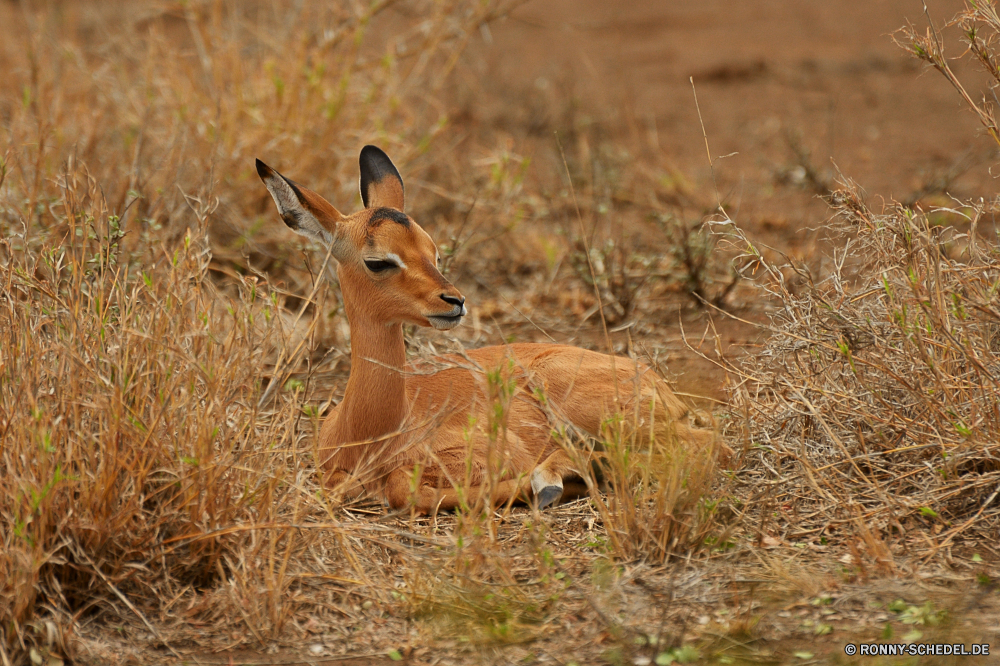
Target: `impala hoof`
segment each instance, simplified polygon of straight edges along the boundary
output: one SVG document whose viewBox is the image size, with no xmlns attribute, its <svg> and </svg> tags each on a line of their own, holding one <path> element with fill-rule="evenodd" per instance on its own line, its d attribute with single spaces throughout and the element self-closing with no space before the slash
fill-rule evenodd
<svg viewBox="0 0 1000 666">
<path fill-rule="evenodd" d="M 561 497 L 563 493 L 563 488 L 559 486 L 551 485 L 543 488 L 536 493 L 536 498 L 538 509 L 543 509 L 557 502 Z"/>
</svg>

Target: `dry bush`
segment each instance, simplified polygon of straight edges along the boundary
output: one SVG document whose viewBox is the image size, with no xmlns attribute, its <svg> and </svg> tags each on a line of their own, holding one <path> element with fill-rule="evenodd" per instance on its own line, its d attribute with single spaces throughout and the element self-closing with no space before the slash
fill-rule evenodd
<svg viewBox="0 0 1000 666">
<path fill-rule="evenodd" d="M 644 286 L 653 274 L 653 259 L 634 253 L 630 253 L 612 239 L 607 239 L 602 247 L 591 247 L 588 252 L 584 241 L 578 241 L 576 249 L 571 258 L 573 266 L 580 280 L 600 295 L 606 322 L 613 326 L 629 321 L 635 314 L 636 307 Z M 598 308 L 595 304 L 591 309 L 596 313 Z"/>
<path fill-rule="evenodd" d="M 475 645 L 507 644 L 532 641 L 544 631 L 545 622 L 570 582 L 558 568 L 545 542 L 542 524 L 510 520 L 509 514 L 504 518 L 482 511 L 473 513 L 460 511 L 455 515 L 452 532 L 453 542 L 443 557 L 423 557 L 414 559 L 405 574 L 405 587 L 402 596 L 411 617 L 428 625 L 432 632 L 443 638 L 460 638 Z"/>
<path fill-rule="evenodd" d="M 302 403 L 301 390 L 282 391 L 262 410 L 258 405 L 262 387 L 285 340 L 278 312 L 284 302 L 259 289 L 253 279 L 237 283 L 239 295 L 227 298 L 206 278 L 210 254 L 203 224 L 189 231 L 179 242 L 127 255 L 122 249 L 122 219 L 112 214 L 94 181 L 79 173 L 66 173 L 52 221 L 64 230 L 64 241 L 55 246 L 47 235 L 7 238 L 0 246 L 0 458 L 5 472 L 0 477 L 0 623 L 0 649 L 23 650 L 47 635 L 43 619 L 70 633 L 79 617 L 107 614 L 157 633 L 150 617 L 165 629 L 243 617 L 243 629 L 258 640 L 276 639 L 302 602 L 299 575 L 337 570 L 341 559 L 316 567 L 319 559 L 302 557 L 331 547 L 315 528 L 293 528 L 297 523 L 322 521 L 325 507 L 313 497 L 310 435 L 316 423 Z"/>
<path fill-rule="evenodd" d="M 254 172 L 253 157 L 261 157 L 348 208 L 359 199 L 356 185 L 358 145 L 377 140 L 404 168 L 428 151 L 449 120 L 431 93 L 442 88 L 472 29 L 502 13 L 505 3 L 413 2 L 401 7 L 412 21 L 383 15 L 393 2 L 376 2 L 359 9 L 340 3 L 212 2 L 193 3 L 131 2 L 46 3 L 33 10 L 4 4 L 0 11 L 14 38 L 3 40 L 0 112 L 8 146 L 4 151 L 6 225 L 18 225 L 19 215 L 43 229 L 59 232 L 48 210 L 59 201 L 49 182 L 70 158 L 100 184 L 113 211 L 131 204 L 125 247 L 181 238 L 194 219 L 183 195 L 209 189 L 219 205 L 208 223 L 215 265 L 244 270 L 248 264 L 283 275 L 290 244 L 282 227 L 270 223 L 271 205 Z M 379 43 L 365 39 L 375 21 L 391 23 L 392 37 Z M 299 287 L 308 283 L 300 268 L 291 267 Z"/>
<path fill-rule="evenodd" d="M 672 215 L 660 216 L 660 221 L 673 259 L 674 269 L 681 277 L 685 292 L 690 296 L 696 306 L 701 307 L 710 304 L 718 308 L 724 307 L 728 296 L 739 285 L 740 273 L 730 267 L 725 253 L 720 252 L 716 236 L 710 232 L 700 220 L 694 223 L 686 222 Z M 723 283 L 720 277 L 728 270 L 730 274 L 728 282 Z"/>
<path fill-rule="evenodd" d="M 771 323 L 772 335 L 759 353 L 734 368 L 733 411 L 742 416 L 737 433 L 754 463 L 747 474 L 778 502 L 795 504 L 795 519 L 786 526 L 786 539 L 816 539 L 843 531 L 857 535 L 862 551 L 890 569 L 893 559 L 884 540 L 894 532 L 926 531 L 932 537 L 930 554 L 962 538 L 996 532 L 1000 507 L 992 505 L 1000 485 L 1000 414 L 996 398 L 1000 373 L 1000 313 L 995 304 L 1000 276 L 1000 245 L 978 237 L 984 206 L 927 214 L 897 205 L 875 214 L 851 182 L 830 195 L 842 241 L 831 276 L 817 282 L 800 266 L 769 261 L 737 230 L 761 276 L 762 287 L 781 304 Z M 971 223 L 965 235 L 939 224 L 941 215 Z M 788 288 L 789 276 L 799 276 L 806 286 L 794 291 Z"/>
<path fill-rule="evenodd" d="M 718 440 L 705 448 L 692 447 L 689 443 L 680 441 L 661 424 L 655 423 L 656 412 L 650 423 L 639 427 L 649 432 L 638 432 L 633 415 L 622 415 L 605 421 L 600 439 L 587 441 L 564 429 L 559 431 L 559 438 L 580 469 L 590 470 L 583 480 L 590 491 L 591 503 L 606 532 L 604 552 L 615 559 L 661 563 L 715 546 L 728 547 L 729 528 L 717 513 L 729 490 L 717 475 L 720 456 L 724 458 L 725 444 Z"/>
<path fill-rule="evenodd" d="M 1000 376 L 1000 310 L 996 307 L 1000 272 L 1000 245 L 996 240 L 995 203 L 957 202 L 953 208 L 924 211 L 895 203 L 875 212 L 854 183 L 844 179 L 828 198 L 835 215 L 830 227 L 837 243 L 831 274 L 819 280 L 804 266 L 757 246 L 735 224 L 728 228 L 744 252 L 745 270 L 778 305 L 769 328 L 771 336 L 759 352 L 731 365 L 733 418 L 730 432 L 741 440 L 749 463 L 741 475 L 753 490 L 751 505 L 760 515 L 759 540 L 776 516 L 784 539 L 821 544 L 835 535 L 845 539 L 852 551 L 851 561 L 864 573 L 869 561 L 881 572 L 896 571 L 895 555 L 912 548 L 926 560 L 959 544 L 980 545 L 1000 527 L 1000 408 L 996 398 Z M 944 36 L 932 25 L 923 35 L 909 25 L 894 35 L 899 45 L 943 74 L 981 121 L 991 137 L 999 141 L 993 107 L 985 96 L 977 103 L 944 57 Z M 947 27 L 959 26 L 971 56 L 989 73 L 991 89 L 1000 84 L 995 47 L 1000 28 L 994 1 L 970 3 Z"/>
</svg>

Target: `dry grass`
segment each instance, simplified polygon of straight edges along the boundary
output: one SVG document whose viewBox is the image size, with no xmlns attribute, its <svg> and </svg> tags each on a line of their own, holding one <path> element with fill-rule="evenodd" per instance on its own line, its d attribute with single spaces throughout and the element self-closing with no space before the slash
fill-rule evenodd
<svg viewBox="0 0 1000 666">
<path fill-rule="evenodd" d="M 771 323 L 773 333 L 762 351 L 735 369 L 734 411 L 744 417 L 736 435 L 756 462 L 748 471 L 776 502 L 791 505 L 795 516 L 782 527 L 782 538 L 793 541 L 854 537 L 861 552 L 885 571 L 893 570 L 893 554 L 917 548 L 925 558 L 966 538 L 971 543 L 996 530 L 1000 507 L 991 507 L 1000 481 L 997 442 L 1000 435 L 1000 418 L 995 399 L 1000 361 L 1000 315 L 995 306 L 995 292 L 1000 276 L 1000 249 L 995 240 L 981 239 L 978 225 L 986 211 L 981 207 L 924 214 L 898 206 L 874 214 L 854 184 L 847 183 L 830 196 L 844 243 L 835 254 L 835 267 L 830 276 L 818 281 L 801 265 L 771 263 L 759 255 L 752 257 L 767 289 L 783 304 Z M 966 220 L 968 232 L 963 234 L 934 222 L 943 216 Z M 801 278 L 797 288 L 792 286 L 791 277 Z"/>
<path fill-rule="evenodd" d="M 980 93 L 978 103 L 951 66 L 945 54 L 944 34 L 928 19 L 929 24 L 922 34 L 910 23 L 893 34 L 897 44 L 916 58 L 928 64 L 941 74 L 956 90 L 967 107 L 973 111 L 991 138 L 1000 146 L 1000 127 L 997 123 L 994 107 L 984 92 Z M 946 29 L 959 27 L 960 38 L 968 48 L 963 55 L 977 63 L 988 77 L 988 84 L 992 91 L 1000 82 L 1000 70 L 997 58 L 996 41 L 1000 33 L 1000 18 L 993 0 L 982 2 L 967 2 L 965 9 L 961 11 L 947 24 Z"/>
<path fill-rule="evenodd" d="M 955 546 L 966 556 L 993 551 L 987 537 L 1000 529 L 1000 505 L 994 504 L 1000 490 L 1000 413 L 996 399 L 1000 372 L 1000 311 L 996 308 L 1000 266 L 995 203 L 963 202 L 925 212 L 896 203 L 874 211 L 857 185 L 845 178 L 828 197 L 835 218 L 829 227 L 834 245 L 830 274 L 817 276 L 805 266 L 755 245 L 739 227 L 728 228 L 744 252 L 741 264 L 779 305 L 769 327 L 771 335 L 760 352 L 732 365 L 733 436 L 741 440 L 749 462 L 743 478 L 758 489 L 750 500 L 764 502 L 757 533 L 777 532 L 780 540 L 820 545 L 833 541 L 850 545 L 848 561 L 860 575 L 897 573 L 899 558 L 915 555 L 924 562 L 942 554 L 949 563 Z M 989 102 L 975 103 L 943 56 L 943 37 L 933 26 L 922 36 L 911 25 L 897 33 L 896 42 L 943 73 L 996 139 L 996 125 Z M 974 3 L 955 18 L 970 46 L 968 51 L 996 80 L 995 37 L 1000 26 L 993 3 Z"/>
<path fill-rule="evenodd" d="M 545 264 L 536 281 L 569 280 L 575 307 L 597 309 L 598 298 L 630 298 L 645 285 L 598 288 L 563 264 L 570 250 L 556 232 L 510 234 L 520 219 L 554 214 L 536 192 L 521 204 L 528 161 L 505 147 L 452 152 L 446 103 L 453 68 L 472 35 L 511 7 L 508 3 L 377 2 L 365 7 L 317 3 L 236 3 L 3 3 L 0 16 L 12 36 L 2 42 L 0 211 L 0 664 L 46 659 L 126 661 L 153 647 L 169 658 L 185 651 L 299 645 L 320 631 L 327 655 L 350 651 L 377 634 L 380 654 L 411 640 L 403 629 L 378 628 L 394 612 L 487 643 L 518 642 L 553 632 L 549 618 L 576 607 L 564 599 L 571 575 L 577 600 L 590 599 L 589 562 L 669 558 L 699 549 L 713 531 L 713 507 L 702 500 L 715 475 L 713 459 L 665 465 L 665 445 L 637 460 L 623 424 L 609 424 L 606 447 L 612 492 L 559 511 L 586 513 L 588 541 L 567 548 L 587 555 L 569 572 L 551 530 L 523 510 L 498 514 L 478 508 L 426 522 L 381 518 L 381 506 L 344 507 L 317 486 L 314 471 L 316 430 L 346 372 L 347 328 L 321 254 L 301 260 L 297 244 L 273 218 L 269 198 L 253 172 L 253 157 L 263 156 L 349 209 L 356 203 L 357 147 L 371 141 L 385 146 L 413 183 L 438 195 L 415 215 L 435 228 L 452 272 L 517 256 L 483 288 L 506 300 L 497 287 L 533 262 Z M 595 231 L 599 204 L 593 179 L 583 178 L 571 223 Z M 539 303 L 554 296 L 531 281 L 526 288 Z M 340 625 L 358 628 L 349 639 L 329 634 Z M 620 302 L 622 322 L 633 314 L 629 302 Z M 489 175 L 469 183 L 469 169 Z M 508 243 L 481 244 L 508 233 Z M 600 614 L 599 627 L 619 623 Z M 368 39 L 376 28 L 391 39 Z M 478 321 L 471 341 L 483 340 Z M 592 238 L 577 241 L 585 254 Z"/>
<path fill-rule="evenodd" d="M 0 47 L 0 467 L 0 663 L 146 663 L 229 650 L 291 650 L 290 659 L 392 654 L 423 663 L 447 655 L 483 662 L 635 663 L 706 658 L 792 660 L 791 649 L 760 644 L 768 633 L 790 637 L 755 586 L 764 581 L 784 607 L 807 606 L 809 647 L 830 603 L 867 633 L 891 599 L 849 587 L 860 578 L 979 558 L 974 573 L 987 590 L 998 514 L 998 246 L 984 231 L 994 211 L 986 203 L 927 213 L 894 207 L 875 213 L 852 184 L 832 195 L 843 237 L 836 269 L 821 277 L 761 250 L 740 230 L 738 252 L 723 247 L 700 224 L 719 202 L 694 188 L 635 130 L 635 117 L 587 118 L 571 96 L 525 92 L 526 119 L 505 108 L 487 118 L 457 79 L 465 49 L 513 4 L 399 0 L 368 4 L 277 2 L 51 2 L 0 4 L 8 37 Z M 350 338 L 328 261 L 279 225 L 251 165 L 258 155 L 350 211 L 358 205 L 356 151 L 370 141 L 384 146 L 405 175 L 410 213 L 438 239 L 449 275 L 471 299 L 471 323 L 449 342 L 420 330 L 407 332 L 412 354 L 521 339 L 562 341 L 660 359 L 682 350 L 682 340 L 665 335 L 685 310 L 735 308 L 764 294 L 780 307 L 761 353 L 725 361 L 735 380 L 725 421 L 731 444 L 744 447 L 737 471 L 717 474 L 714 456 L 689 456 L 662 440 L 641 451 L 627 422 L 609 422 L 599 443 L 561 433 L 572 452 L 598 460 L 581 499 L 540 514 L 523 507 L 475 507 L 431 518 L 389 514 L 373 503 L 343 504 L 317 485 L 316 430 L 345 383 Z M 727 266 L 745 247 L 756 288 Z M 502 430 L 504 393 L 499 386 L 496 416 Z M 905 600 L 919 610 L 928 597 Z"/>
</svg>

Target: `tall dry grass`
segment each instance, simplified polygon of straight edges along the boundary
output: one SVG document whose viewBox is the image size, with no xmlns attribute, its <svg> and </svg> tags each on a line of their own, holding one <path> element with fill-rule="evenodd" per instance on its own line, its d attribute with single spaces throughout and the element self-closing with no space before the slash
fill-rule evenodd
<svg viewBox="0 0 1000 666">
<path fill-rule="evenodd" d="M 466 34 L 503 7 L 411 3 L 410 11 L 422 14 L 378 53 L 364 48 L 366 27 L 391 3 L 377 3 L 357 11 L 337 4 L 155 3 L 55 3 L 0 7 L 13 39 L 4 39 L 1 112 L 5 137 L 0 182 L 3 283 L 0 407 L 1 457 L 0 644 L 4 662 L 42 640 L 71 633 L 81 616 L 115 615 L 160 636 L 167 626 L 237 620 L 258 644 L 278 637 L 302 600 L 303 579 L 348 570 L 343 580 L 367 580 L 348 544 L 335 547 L 339 526 L 319 529 L 330 508 L 313 485 L 312 449 L 319 406 L 304 404 L 313 374 L 301 360 L 329 361 L 314 345 L 328 309 L 303 267 L 286 268 L 287 240 L 263 224 L 265 195 L 252 171 L 253 157 L 261 153 L 315 174 L 316 186 L 353 191 L 356 146 L 363 137 L 393 147 L 403 163 L 427 150 L 443 124 L 426 91 L 439 84 Z M 310 298 L 314 317 L 299 320 L 296 339 L 289 339 L 301 309 L 289 307 L 280 289 L 246 273 L 271 269 Z M 327 603 L 333 590 L 312 598 L 311 607 Z M 283 371 L 302 370 L 290 383 Z"/>
<path fill-rule="evenodd" d="M 732 410 L 729 433 L 741 444 L 746 456 L 742 477 L 749 509 L 758 517 L 757 536 L 822 547 L 831 542 L 850 546 L 853 572 L 897 573 L 901 559 L 909 566 L 941 556 L 950 562 L 953 547 L 969 557 L 990 551 L 1000 523 L 1000 402 L 1000 312 L 997 308 L 1000 262 L 996 200 L 960 201 L 926 210 L 897 203 L 874 206 L 857 184 L 843 177 L 828 198 L 833 217 L 829 225 L 832 265 L 825 275 L 755 242 L 726 216 L 715 227 L 744 252 L 738 262 L 776 308 L 767 329 L 769 336 L 758 352 L 730 364 Z M 895 34 L 896 43 L 943 74 L 996 140 L 995 112 L 985 92 L 978 102 L 944 55 L 945 34 L 933 24 L 922 33 L 910 24 Z M 997 85 L 996 37 L 1000 30 L 994 1 L 970 3 L 944 29 L 958 29 L 969 48 L 963 55 L 981 65 Z"/>
<path fill-rule="evenodd" d="M 356 153 L 368 141 L 384 146 L 411 180 L 456 205 L 417 211 L 439 228 L 448 263 L 480 262 L 465 226 L 473 216 L 486 240 L 514 229 L 519 220 L 553 214 L 548 202 L 519 203 L 529 161 L 500 144 L 455 157 L 445 96 L 462 52 L 482 26 L 510 9 L 510 3 L 424 2 L 326 3 L 150 2 L 2 3 L 0 14 L 7 35 L 0 48 L 0 457 L 0 664 L 47 658 L 109 659 L 99 627 L 124 627 L 143 644 L 175 654 L 179 643 L 213 648 L 296 644 L 312 620 L 364 622 L 360 601 L 404 608 L 415 617 L 457 606 L 500 640 L 509 629 L 543 620 L 566 583 L 539 523 L 518 526 L 515 549 L 499 527 L 508 517 L 478 507 L 457 514 L 447 535 L 425 525 L 395 526 L 344 509 L 317 486 L 314 471 L 315 430 L 343 379 L 349 336 L 321 253 L 299 255 L 300 246 L 273 218 L 270 201 L 253 171 L 253 157 L 262 156 L 349 209 L 358 203 Z M 604 562 L 616 558 L 664 560 L 702 546 L 713 529 L 712 506 L 703 502 L 715 466 L 670 467 L 652 457 L 636 467 L 629 445 L 610 429 L 607 445 L 614 482 L 596 522 L 612 536 L 592 547 Z M 569 250 L 560 232 L 518 234 L 492 250 L 499 265 L 526 247 L 549 262 L 537 280 L 552 282 Z M 591 308 L 604 296 L 581 281 L 576 299 Z M 583 213 L 596 218 L 600 200 L 583 187 Z M 529 574 L 509 576 L 511 562 L 528 561 Z M 483 590 L 504 586 L 498 601 L 484 600 Z M 467 183 L 473 166 L 489 174 Z"/>
<path fill-rule="evenodd" d="M 5 239 L 2 326 L 2 426 L 0 498 L 4 545 L 0 552 L 1 610 L 6 647 L 23 647 L 43 608 L 60 627 L 70 627 L 75 613 L 104 611 L 125 604 L 143 624 L 169 613 L 170 605 L 227 580 L 264 591 L 265 615 L 253 623 L 264 636 L 280 630 L 288 609 L 287 558 L 312 540 L 283 537 L 279 540 L 243 531 L 250 525 L 297 522 L 310 500 L 307 449 L 299 445 L 310 424 L 298 393 L 289 390 L 261 411 L 258 398 L 276 347 L 282 344 L 276 303 L 247 280 L 234 298 L 225 298 L 206 276 L 210 254 L 203 226 L 192 229 L 176 246 L 155 248 L 127 257 L 121 246 L 121 219 L 110 213 L 96 182 L 73 172 L 63 181 L 64 242 L 16 249 L 14 239 Z M 248 588 L 222 604 L 233 611 Z"/>
<path fill-rule="evenodd" d="M 782 304 L 771 321 L 772 334 L 760 352 L 735 368 L 733 411 L 742 416 L 737 436 L 754 460 L 747 473 L 778 502 L 795 504 L 796 519 L 781 529 L 789 540 L 861 539 L 860 547 L 879 567 L 892 571 L 894 556 L 914 547 L 913 534 L 924 533 L 931 541 L 918 550 L 927 558 L 963 539 L 971 544 L 996 530 L 1000 507 L 992 507 L 1000 482 L 1000 414 L 996 398 L 1000 366 L 1000 313 L 996 308 L 996 290 L 1000 280 L 1000 247 L 995 236 L 982 238 L 979 224 L 989 213 L 985 206 L 927 213 L 898 206 L 874 213 L 855 184 L 847 182 L 830 197 L 841 239 L 832 275 L 818 280 L 803 266 L 768 261 L 744 236 L 742 241 L 755 250 L 753 261 L 766 290 Z M 941 223 L 947 220 L 965 224 L 965 234 Z"/>
</svg>

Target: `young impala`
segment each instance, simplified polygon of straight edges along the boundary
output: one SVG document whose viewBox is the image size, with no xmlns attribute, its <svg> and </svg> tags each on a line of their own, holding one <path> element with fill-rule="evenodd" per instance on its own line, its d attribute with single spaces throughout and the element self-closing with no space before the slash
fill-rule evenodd
<svg viewBox="0 0 1000 666">
<path fill-rule="evenodd" d="M 657 437 L 712 455 L 715 431 L 690 425 L 688 409 L 648 367 L 633 360 L 555 344 L 516 344 L 483 348 L 407 366 L 402 326 L 404 322 L 446 330 L 457 327 L 467 312 L 463 295 L 438 271 L 439 256 L 434 241 L 404 210 L 404 187 L 399 173 L 386 154 L 375 146 L 365 146 L 360 155 L 360 189 L 365 209 L 346 217 L 319 195 L 299 185 L 257 160 L 257 171 L 272 196 L 282 219 L 290 229 L 323 243 L 336 259 L 343 302 L 351 332 L 351 369 L 343 400 L 323 422 L 319 444 L 326 485 L 354 494 L 364 491 L 380 493 L 393 509 L 411 505 L 422 513 L 475 501 L 488 492 L 496 504 L 531 495 L 541 509 L 562 497 L 564 479 L 578 476 L 571 459 L 552 436 L 557 421 L 597 438 L 603 422 L 619 413 L 632 421 L 643 438 Z M 503 428 L 491 414 L 497 399 L 507 399 Z"/>
</svg>

